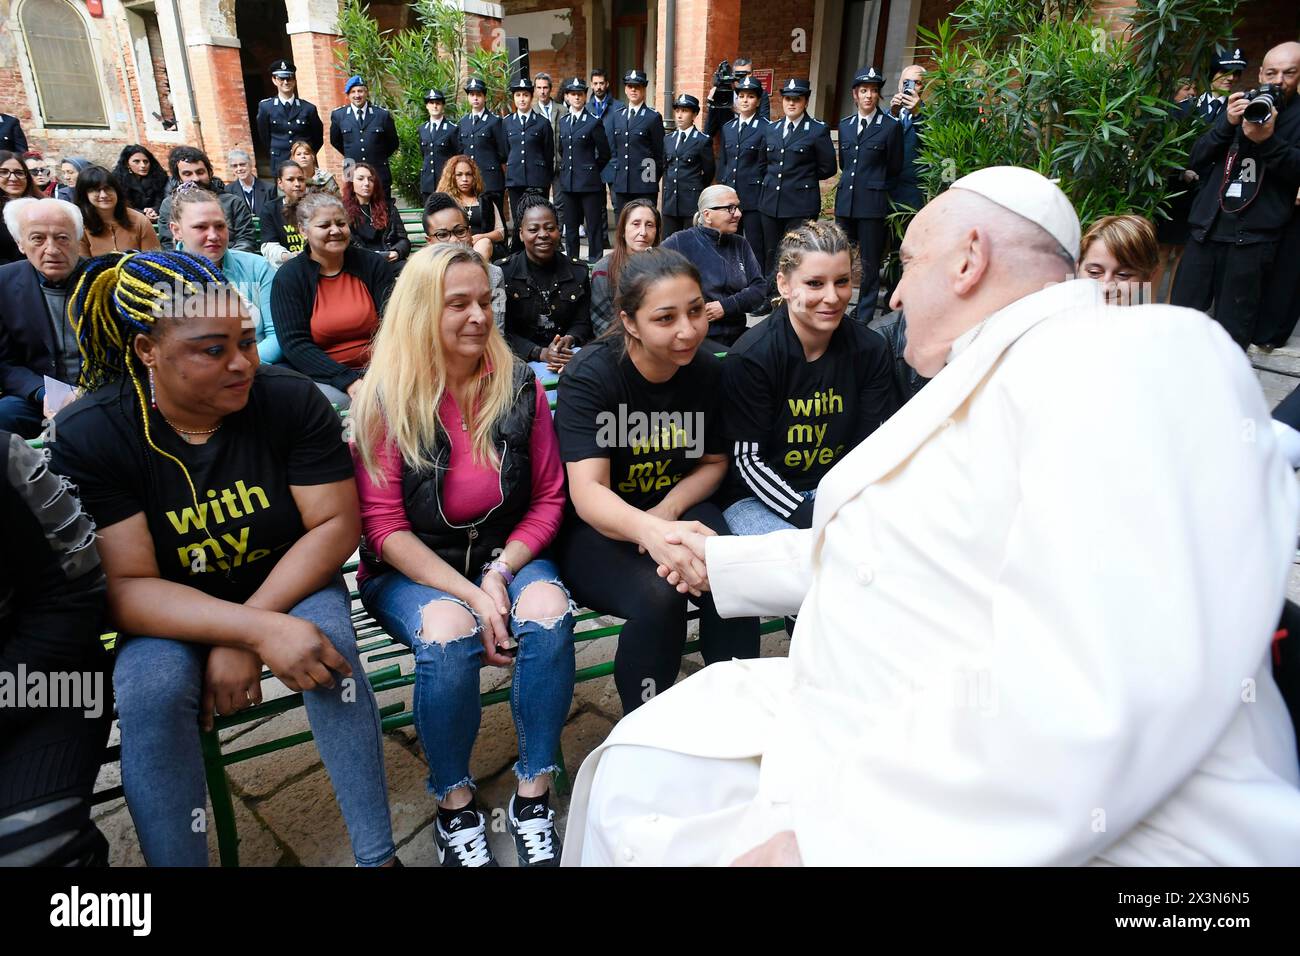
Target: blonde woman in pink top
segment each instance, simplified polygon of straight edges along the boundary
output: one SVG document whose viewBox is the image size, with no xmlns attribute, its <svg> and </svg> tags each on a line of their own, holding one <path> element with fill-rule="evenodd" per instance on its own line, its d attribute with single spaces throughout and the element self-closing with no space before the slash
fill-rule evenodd
<svg viewBox="0 0 1300 956">
<path fill-rule="evenodd" d="M 364 532 L 359 588 L 364 605 L 390 635 L 415 649 L 415 724 L 430 767 L 429 786 L 439 804 L 434 841 L 443 866 L 496 866 L 488 845 L 484 815 L 475 802 L 468 761 L 480 725 L 479 670 L 484 663 L 514 667 L 511 703 L 519 742 L 518 787 L 506 814 L 521 865 L 558 866 L 560 846 L 548 788 L 574 684 L 572 603 L 548 552 L 564 513 L 563 471 L 546 396 L 530 367 L 514 358 L 493 320 L 491 291 L 486 263 L 474 250 L 458 244 L 434 244 L 411 256 L 395 287 L 373 345 L 371 365 L 353 405 L 354 447 Z"/>
</svg>

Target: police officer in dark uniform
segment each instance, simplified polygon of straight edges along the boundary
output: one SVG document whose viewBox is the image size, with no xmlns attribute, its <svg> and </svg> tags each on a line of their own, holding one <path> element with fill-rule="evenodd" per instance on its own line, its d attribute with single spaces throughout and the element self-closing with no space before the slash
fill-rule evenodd
<svg viewBox="0 0 1300 956">
<path fill-rule="evenodd" d="M 821 204 L 819 181 L 833 176 L 836 171 L 835 153 L 827 125 L 807 115 L 806 110 L 811 89 L 807 80 L 791 78 L 781 88 L 783 115 L 764 130 L 767 153 L 760 210 L 762 215 L 766 260 L 764 264 L 765 274 L 773 275 L 777 248 L 785 232 L 807 220 L 818 218 Z"/>
<path fill-rule="evenodd" d="M 841 177 L 836 191 L 835 214 L 840 226 L 858 247 L 861 264 L 861 280 L 856 318 L 865 325 L 873 319 L 879 284 L 879 275 L 885 240 L 885 219 L 891 210 L 888 188 L 902 169 L 903 149 L 902 124 L 880 108 L 880 93 L 884 78 L 873 66 L 858 72 L 853 81 L 853 95 L 859 110 L 839 121 L 838 131 Z"/>
<path fill-rule="evenodd" d="M 604 186 L 600 175 L 610 156 L 610 149 L 602 121 L 586 109 L 587 83 L 580 77 L 573 77 L 564 84 L 561 92 L 569 111 L 559 121 L 557 188 L 563 197 L 564 229 L 566 252 L 571 259 L 577 259 L 580 245 L 579 223 L 585 223 L 589 246 L 589 261 L 594 263 L 604 256 L 604 244 L 600 224 L 604 203 Z"/>
<path fill-rule="evenodd" d="M 444 117 L 445 95 L 439 89 L 430 89 L 424 97 L 429 120 L 419 128 L 419 139 L 422 156 L 420 187 L 423 202 L 427 202 L 428 196 L 438 190 L 438 185 L 445 163 L 452 157 L 460 154 L 461 149 L 458 126 Z"/>
<path fill-rule="evenodd" d="M 736 81 L 733 90 L 736 117 L 724 125 L 722 131 L 722 146 L 718 181 L 733 188 L 737 194 L 742 211 L 741 231 L 749 243 L 759 264 L 765 263 L 765 248 L 761 215 L 759 210 L 767 156 L 765 132 L 770 122 L 760 111 L 762 84 L 752 75 Z"/>
<path fill-rule="evenodd" d="M 501 118 L 486 109 L 486 85 L 482 79 L 470 77 L 464 87 L 471 109 L 460 118 L 458 132 L 462 150 L 478 167 L 484 186 L 481 201 L 494 203 L 498 215 L 503 217 L 505 185 L 504 165 L 509 153 L 509 145 Z"/>
<path fill-rule="evenodd" d="M 313 151 L 318 153 L 324 142 L 323 124 L 315 105 L 296 96 L 296 68 L 292 62 L 282 59 L 271 64 L 271 73 L 278 91 L 277 96 L 264 99 L 259 102 L 256 119 L 259 141 L 268 147 L 272 173 L 276 171 L 281 163 L 290 159 L 290 144 L 298 140 L 305 140 L 311 144 Z"/>
<path fill-rule="evenodd" d="M 20 123 L 17 117 L 10 114 L 0 113 L 0 150 L 6 150 L 14 153 L 21 157 L 23 153 L 28 151 L 28 144 Z"/>
<path fill-rule="evenodd" d="M 368 162 L 378 168 L 387 195 L 391 195 L 391 172 L 388 161 L 400 144 L 391 113 L 368 102 L 368 86 L 361 76 L 353 76 L 344 85 L 350 104 L 333 110 L 331 116 L 330 141 L 332 146 L 345 157 L 357 162 Z"/>
<path fill-rule="evenodd" d="M 1224 106 L 1233 85 L 1245 70 L 1247 64 L 1240 48 L 1233 45 L 1231 48 L 1216 48 L 1212 59 L 1213 71 L 1210 90 L 1197 97 L 1192 109 L 1207 125 L 1212 124 Z"/>
<path fill-rule="evenodd" d="M 662 239 L 680 229 L 689 228 L 696 213 L 700 194 L 713 182 L 715 170 L 712 141 L 694 126 L 700 111 L 699 99 L 689 94 L 680 94 L 673 104 L 674 118 L 677 129 L 665 137 L 665 169 L 661 210 L 664 227 Z"/>
<path fill-rule="evenodd" d="M 632 68 L 623 78 L 626 100 L 624 108 L 607 113 L 604 121 L 613 157 L 612 162 L 611 183 L 614 194 L 614 215 L 616 220 L 626 202 L 639 198 L 647 198 L 657 203 L 659 182 L 664 173 L 664 128 L 662 115 L 644 101 L 648 80 L 645 72 Z"/>
<path fill-rule="evenodd" d="M 553 176 L 555 147 L 552 124 L 546 117 L 532 110 L 533 82 L 528 76 L 520 75 L 508 87 L 516 110 L 501 120 L 508 144 L 508 152 L 505 167 L 505 184 L 509 198 L 512 223 L 511 238 L 511 251 L 518 251 L 518 217 L 516 211 L 525 192 L 535 192 L 547 197 Z"/>
</svg>

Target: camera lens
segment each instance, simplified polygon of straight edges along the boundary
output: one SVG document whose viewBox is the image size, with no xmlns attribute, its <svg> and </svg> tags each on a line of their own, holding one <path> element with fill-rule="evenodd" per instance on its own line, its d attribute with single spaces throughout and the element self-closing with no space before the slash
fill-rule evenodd
<svg viewBox="0 0 1300 956">
<path fill-rule="evenodd" d="M 1263 124 L 1268 122 L 1271 116 L 1274 104 L 1272 94 L 1261 92 L 1252 98 L 1243 113 L 1243 117 L 1246 121 L 1258 124 Z"/>
</svg>

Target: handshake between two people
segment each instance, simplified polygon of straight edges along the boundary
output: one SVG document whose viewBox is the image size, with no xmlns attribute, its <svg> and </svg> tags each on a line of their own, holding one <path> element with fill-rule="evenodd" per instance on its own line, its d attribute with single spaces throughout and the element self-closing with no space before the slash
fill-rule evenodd
<svg viewBox="0 0 1300 956">
<path fill-rule="evenodd" d="M 648 509 L 653 519 L 639 536 L 638 549 L 640 553 L 648 553 L 657 563 L 657 573 L 679 592 L 697 597 L 709 588 L 705 555 L 705 543 L 707 538 L 717 533 L 697 520 L 678 520 L 656 513 L 655 509 Z"/>
</svg>

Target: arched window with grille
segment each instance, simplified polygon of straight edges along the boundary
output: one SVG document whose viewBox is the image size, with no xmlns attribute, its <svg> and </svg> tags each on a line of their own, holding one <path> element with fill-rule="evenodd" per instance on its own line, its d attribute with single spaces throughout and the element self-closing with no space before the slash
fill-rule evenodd
<svg viewBox="0 0 1300 956">
<path fill-rule="evenodd" d="M 45 125 L 51 127 L 108 127 L 100 78 L 85 21 L 68 0 L 23 0 L 18 11 L 18 21 L 25 43 L 32 75 L 35 81 L 41 113 Z"/>
</svg>

